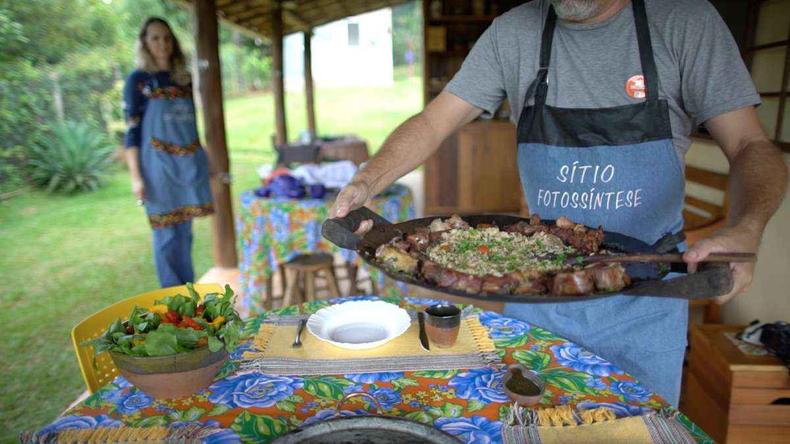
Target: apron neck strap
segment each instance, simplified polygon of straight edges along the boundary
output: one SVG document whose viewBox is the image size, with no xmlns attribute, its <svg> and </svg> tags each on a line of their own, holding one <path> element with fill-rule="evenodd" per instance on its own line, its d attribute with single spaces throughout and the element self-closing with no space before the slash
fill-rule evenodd
<svg viewBox="0 0 790 444">
<path fill-rule="evenodd" d="M 641 63 L 646 89 L 646 96 L 648 101 L 653 101 L 658 99 L 658 74 L 654 58 L 647 16 L 644 0 L 632 0 L 632 6 L 633 10 Z"/>
<path fill-rule="evenodd" d="M 535 94 L 535 105 L 544 105 L 546 99 L 548 87 L 548 70 L 550 62 L 553 39 L 554 32 L 557 20 L 557 16 L 553 6 L 551 4 L 545 22 L 541 40 L 541 44 L 539 64 L 539 68 L 536 80 L 537 84 Z M 529 98 L 528 96 L 524 102 L 526 104 Z"/>
<path fill-rule="evenodd" d="M 658 76 L 653 53 L 644 0 L 632 0 L 632 5 L 642 70 L 646 88 L 646 97 L 648 101 L 658 100 Z M 551 4 L 544 25 L 541 41 L 539 67 L 536 80 L 535 99 L 535 105 L 545 105 L 548 87 L 548 72 L 551 56 L 553 37 L 557 20 L 557 16 L 554 8 Z M 532 88 L 528 88 L 527 95 L 524 101 L 525 105 L 532 93 Z"/>
</svg>

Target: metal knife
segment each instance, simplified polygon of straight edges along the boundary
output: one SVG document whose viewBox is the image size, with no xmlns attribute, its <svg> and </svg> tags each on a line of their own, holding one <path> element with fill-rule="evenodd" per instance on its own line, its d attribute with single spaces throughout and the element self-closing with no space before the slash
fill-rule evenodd
<svg viewBox="0 0 790 444">
<path fill-rule="evenodd" d="M 425 314 L 421 311 L 417 313 L 419 329 L 419 338 L 421 346 L 425 351 L 430 351 L 430 346 L 429 342 L 425 328 L 424 318 Z"/>
</svg>

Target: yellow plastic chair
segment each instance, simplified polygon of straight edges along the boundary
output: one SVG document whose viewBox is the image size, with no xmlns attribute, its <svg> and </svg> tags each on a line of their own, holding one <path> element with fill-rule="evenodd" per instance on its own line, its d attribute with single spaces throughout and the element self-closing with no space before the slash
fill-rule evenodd
<svg viewBox="0 0 790 444">
<path fill-rule="evenodd" d="M 112 381 L 119 373 L 108 353 L 104 353 L 96 357 L 96 368 L 93 364 L 94 354 L 92 346 L 82 346 L 81 342 L 101 336 L 107 328 L 110 323 L 117 319 L 126 319 L 135 305 L 146 308 L 153 306 L 155 301 L 163 299 L 168 296 L 179 294 L 188 296 L 187 286 L 175 286 L 143 293 L 118 302 L 93 314 L 79 323 L 72 329 L 71 336 L 80 369 L 89 392 L 93 393 L 101 387 Z M 217 284 L 194 284 L 194 288 L 201 297 L 209 293 L 223 293 L 223 287 Z"/>
</svg>

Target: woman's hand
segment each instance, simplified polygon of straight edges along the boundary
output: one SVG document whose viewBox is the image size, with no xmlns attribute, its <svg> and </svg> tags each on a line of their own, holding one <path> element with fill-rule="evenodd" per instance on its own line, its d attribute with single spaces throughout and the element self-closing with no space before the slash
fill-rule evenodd
<svg viewBox="0 0 790 444">
<path fill-rule="evenodd" d="M 140 201 L 145 200 L 145 187 L 144 182 L 141 178 L 137 177 L 133 177 L 131 183 L 131 189 L 134 196 Z"/>
</svg>

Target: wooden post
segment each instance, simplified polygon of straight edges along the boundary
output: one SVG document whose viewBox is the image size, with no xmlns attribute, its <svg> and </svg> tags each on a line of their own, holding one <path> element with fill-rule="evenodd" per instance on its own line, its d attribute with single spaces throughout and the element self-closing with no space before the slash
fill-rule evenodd
<svg viewBox="0 0 790 444">
<path fill-rule="evenodd" d="M 315 115 L 314 94 L 314 90 L 311 61 L 311 40 L 312 34 L 311 30 L 303 32 L 304 44 L 304 49 L 303 53 L 304 57 L 304 73 L 305 89 L 306 103 L 307 125 L 312 140 L 317 139 L 316 119 Z"/>
<path fill-rule="evenodd" d="M 195 0 L 197 65 L 199 74 L 199 97 L 201 102 L 205 133 L 205 146 L 212 174 L 211 187 L 214 202 L 215 214 L 213 218 L 213 257 L 215 266 L 225 268 L 236 268 L 237 260 L 235 237 L 229 181 L 224 179 L 228 177 L 230 163 L 227 151 L 218 43 L 218 24 L 215 0 Z"/>
<path fill-rule="evenodd" d="M 284 90 L 283 67 L 283 22 L 281 2 L 278 0 L 273 1 L 272 18 L 272 34 L 271 38 L 272 44 L 272 75 L 275 115 L 276 136 L 275 141 L 278 144 L 286 144 L 288 140 L 285 107 Z"/>
</svg>

